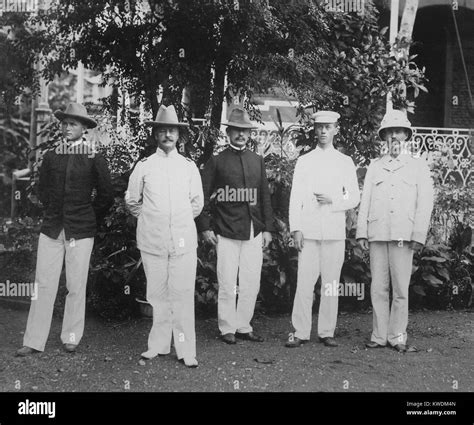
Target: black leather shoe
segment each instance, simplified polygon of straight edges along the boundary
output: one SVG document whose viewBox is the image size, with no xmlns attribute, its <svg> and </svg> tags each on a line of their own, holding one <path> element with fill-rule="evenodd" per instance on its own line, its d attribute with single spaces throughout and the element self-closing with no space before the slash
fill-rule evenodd
<svg viewBox="0 0 474 425">
<path fill-rule="evenodd" d="M 63 344 L 63 348 L 66 352 L 70 353 L 74 353 L 76 351 L 77 347 L 77 345 L 75 344 L 71 344 L 65 343 L 67 344 Z"/>
<path fill-rule="evenodd" d="M 404 344 L 397 344 L 393 346 L 391 347 L 400 353 L 403 353 L 407 352 L 407 346 Z"/>
<path fill-rule="evenodd" d="M 325 346 L 330 347 L 337 347 L 338 345 L 338 344 L 333 337 L 329 337 L 321 338 L 320 336 L 319 341 L 323 343 L 324 343 Z"/>
<path fill-rule="evenodd" d="M 291 337 L 293 338 L 289 338 L 287 342 L 285 343 L 285 347 L 292 348 L 300 347 L 303 344 L 309 341 L 307 340 L 300 339 L 296 337 Z"/>
<path fill-rule="evenodd" d="M 246 333 L 242 333 L 236 332 L 235 337 L 244 340 L 246 340 L 254 342 L 262 342 L 265 340 L 260 336 L 259 336 L 252 332 Z"/>
<path fill-rule="evenodd" d="M 228 333 L 223 335 L 222 334 L 221 338 L 225 343 L 230 344 L 236 344 L 236 342 L 235 335 L 231 333 Z"/>
<path fill-rule="evenodd" d="M 20 357 L 26 357 L 33 354 L 39 353 L 41 352 L 37 350 L 27 346 L 23 346 L 23 347 L 16 351 L 15 356 Z"/>
<path fill-rule="evenodd" d="M 378 348 L 385 348 L 385 345 L 382 345 L 377 343 L 373 341 L 370 341 L 365 344 L 366 347 L 371 349 Z"/>
</svg>

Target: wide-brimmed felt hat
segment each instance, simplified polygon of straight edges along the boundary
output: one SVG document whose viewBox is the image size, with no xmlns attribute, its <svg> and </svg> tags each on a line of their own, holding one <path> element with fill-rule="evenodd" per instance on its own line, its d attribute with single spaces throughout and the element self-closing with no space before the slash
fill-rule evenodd
<svg viewBox="0 0 474 425">
<path fill-rule="evenodd" d="M 381 125 L 378 131 L 378 134 L 381 140 L 383 140 L 383 131 L 388 128 L 403 128 L 407 130 L 409 134 L 408 140 L 410 140 L 412 136 L 413 132 L 411 128 L 411 124 L 406 115 L 403 111 L 397 110 L 388 110 L 382 120 Z"/>
<path fill-rule="evenodd" d="M 58 110 L 54 112 L 54 116 L 59 120 L 62 121 L 66 118 L 74 118 L 82 122 L 89 128 L 94 128 L 97 126 L 97 122 L 88 115 L 86 108 L 82 104 L 76 103 L 69 103 L 65 111 Z"/>
<path fill-rule="evenodd" d="M 235 108 L 231 111 L 228 122 L 221 124 L 231 127 L 241 128 L 248 129 L 254 129 L 259 128 L 253 124 L 250 120 L 248 113 L 242 108 Z"/>
<path fill-rule="evenodd" d="M 161 105 L 157 113 L 154 121 L 147 121 L 143 122 L 147 125 L 156 126 L 172 126 L 183 127 L 187 127 L 190 125 L 187 123 L 179 122 L 176 111 L 173 105 L 167 106 Z"/>
</svg>

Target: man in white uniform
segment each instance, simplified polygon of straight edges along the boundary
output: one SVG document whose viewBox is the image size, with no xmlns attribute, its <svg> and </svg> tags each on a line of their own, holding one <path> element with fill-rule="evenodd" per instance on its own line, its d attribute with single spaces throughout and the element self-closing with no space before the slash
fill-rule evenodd
<svg viewBox="0 0 474 425">
<path fill-rule="evenodd" d="M 311 331 L 313 295 L 315 284 L 321 274 L 321 296 L 318 320 L 318 337 L 325 345 L 333 347 L 338 345 L 334 339 L 338 310 L 338 287 L 345 249 L 345 211 L 358 205 L 360 198 L 355 166 L 351 158 L 339 152 L 333 145 L 333 138 L 338 132 L 338 124 L 339 114 L 331 111 L 319 111 L 314 116 L 316 134 L 318 138 L 318 145 L 314 150 L 299 158 L 295 168 L 290 199 L 289 214 L 290 229 L 299 253 L 298 263 L 297 286 L 293 307 L 292 320 L 295 333 L 291 334 L 285 345 L 289 347 L 298 347 L 309 340 Z"/>
<path fill-rule="evenodd" d="M 373 330 L 370 342 L 365 345 L 369 348 L 385 347 L 387 343 L 400 352 L 413 351 L 406 345 L 407 335 L 406 331 L 408 320 L 408 295 L 412 266 L 413 252 L 420 250 L 425 242 L 433 206 L 433 188 L 429 169 L 425 160 L 413 158 L 408 152 L 405 141 L 410 139 L 412 134 L 411 125 L 403 111 L 392 110 L 388 112 L 383 119 L 379 133 L 380 138 L 386 142 L 386 154 L 371 163 L 367 170 L 358 218 L 356 238 L 363 249 L 369 249 L 372 279 L 371 286 L 371 297 L 373 309 Z M 390 309 L 389 301 L 390 281 L 393 289 L 393 301 Z"/>
<path fill-rule="evenodd" d="M 178 360 L 183 360 L 187 367 L 197 367 L 194 313 L 194 295 L 197 258 L 197 234 L 194 220 L 201 212 L 203 205 L 203 195 L 200 174 L 195 164 L 178 153 L 176 146 L 179 136 L 179 129 L 188 125 L 179 122 L 174 107 L 161 106 L 155 120 L 145 123 L 153 126 L 153 136 L 158 142 L 156 153 L 138 163 L 130 177 L 126 198 L 126 202 L 134 216 L 138 217 L 137 232 L 137 245 L 140 249 L 147 281 L 147 301 L 153 306 L 153 322 L 148 341 L 148 350 L 141 355 L 145 360 L 170 353 L 172 336 Z"/>
</svg>

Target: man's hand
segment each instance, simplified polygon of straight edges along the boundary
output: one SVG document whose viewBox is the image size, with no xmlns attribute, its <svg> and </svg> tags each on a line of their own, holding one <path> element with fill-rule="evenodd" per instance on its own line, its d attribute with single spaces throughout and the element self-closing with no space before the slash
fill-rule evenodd
<svg viewBox="0 0 474 425">
<path fill-rule="evenodd" d="M 212 244 L 214 247 L 217 243 L 217 239 L 214 232 L 211 230 L 206 230 L 201 233 L 201 236 L 204 242 Z"/>
<path fill-rule="evenodd" d="M 423 248 L 424 245 L 420 243 L 415 241 L 410 241 L 411 245 L 410 248 L 416 253 L 420 252 Z"/>
<path fill-rule="evenodd" d="M 301 231 L 296 231 L 292 233 L 292 235 L 296 249 L 300 252 L 302 251 L 304 244 L 304 239 L 303 235 Z"/>
<path fill-rule="evenodd" d="M 368 250 L 369 248 L 369 246 L 368 239 L 364 238 L 361 238 L 357 240 L 358 243 L 363 250 Z"/>
<path fill-rule="evenodd" d="M 270 232 L 266 232 L 265 230 L 262 235 L 262 246 L 264 249 L 268 247 L 272 240 L 272 236 Z"/>
<path fill-rule="evenodd" d="M 332 204 L 332 199 L 329 195 L 320 193 L 314 193 L 314 195 L 316 198 L 319 204 L 324 205 L 328 204 Z"/>
</svg>

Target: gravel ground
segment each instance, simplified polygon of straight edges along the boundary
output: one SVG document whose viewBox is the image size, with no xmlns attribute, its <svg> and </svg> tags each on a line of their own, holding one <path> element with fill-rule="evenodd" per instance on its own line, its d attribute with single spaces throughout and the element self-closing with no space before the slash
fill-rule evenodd
<svg viewBox="0 0 474 425">
<path fill-rule="evenodd" d="M 28 312 L 0 304 L 0 391 L 57 391 L 61 392 L 86 391 L 132 392 L 149 391 L 286 391 L 355 391 L 359 392 L 402 391 L 474 391 L 474 338 L 473 313 L 468 311 L 424 311 L 410 314 L 409 330 L 410 342 L 418 347 L 419 353 L 400 354 L 390 349 L 366 350 L 363 345 L 371 330 L 371 314 L 340 314 L 337 335 L 340 347 L 330 348 L 318 343 L 315 335 L 317 315 L 313 317 L 313 333 L 311 342 L 297 349 L 284 348 L 283 344 L 291 328 L 290 315 L 271 317 L 256 314 L 253 328 L 266 338 L 264 343 L 239 342 L 231 347 L 218 340 L 217 319 L 200 320 L 196 322 L 199 368 L 190 370 L 178 362 L 174 353 L 154 359 L 143 366 L 138 363 L 140 353 L 145 350 L 148 332 L 151 325 L 151 319 L 137 319 L 120 324 L 107 324 L 94 317 L 87 316 L 85 334 L 77 352 L 73 354 L 63 352 L 59 338 L 62 318 L 55 316 L 45 352 L 26 358 L 14 358 L 13 353 L 20 347 Z"/>
</svg>

